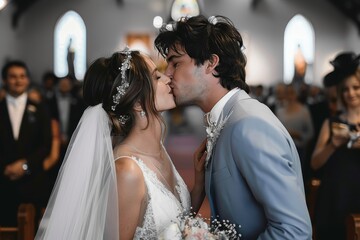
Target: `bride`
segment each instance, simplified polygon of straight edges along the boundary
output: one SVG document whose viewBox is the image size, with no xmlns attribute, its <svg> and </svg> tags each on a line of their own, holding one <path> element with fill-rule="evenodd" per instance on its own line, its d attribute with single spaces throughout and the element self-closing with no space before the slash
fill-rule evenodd
<svg viewBox="0 0 360 240">
<path fill-rule="evenodd" d="M 84 113 L 72 138 L 50 199 L 35 239 L 158 239 L 164 229 L 177 219 L 178 215 L 185 211 L 198 211 L 204 198 L 204 156 L 205 144 L 201 145 L 194 154 L 195 184 L 190 194 L 183 180 L 175 168 L 163 145 L 165 124 L 161 116 L 161 112 L 175 107 L 174 97 L 169 86 L 170 79 L 159 71 L 149 57 L 127 48 L 123 51 L 115 53 L 109 58 L 99 58 L 89 68 L 85 76 L 83 88 L 84 99 L 89 106 Z"/>
</svg>

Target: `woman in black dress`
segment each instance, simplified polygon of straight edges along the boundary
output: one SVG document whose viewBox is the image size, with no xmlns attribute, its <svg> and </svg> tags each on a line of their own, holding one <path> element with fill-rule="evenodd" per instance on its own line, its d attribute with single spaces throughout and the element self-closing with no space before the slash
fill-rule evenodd
<svg viewBox="0 0 360 240">
<path fill-rule="evenodd" d="M 314 170 L 322 169 L 322 177 L 315 209 L 315 231 L 317 240 L 328 239 L 335 239 L 337 240 L 346 239 L 346 217 L 352 213 L 360 213 L 360 139 L 358 138 L 360 135 L 360 74 L 359 61 L 360 57 L 353 54 L 347 64 L 334 65 L 336 73 L 340 80 L 338 87 L 338 97 L 344 110 L 341 114 L 324 121 L 311 161 L 311 165 Z"/>
</svg>

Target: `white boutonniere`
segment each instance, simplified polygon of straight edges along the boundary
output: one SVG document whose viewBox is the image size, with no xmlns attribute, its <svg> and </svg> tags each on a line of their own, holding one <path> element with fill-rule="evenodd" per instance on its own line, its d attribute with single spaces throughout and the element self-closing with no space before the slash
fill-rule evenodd
<svg viewBox="0 0 360 240">
<path fill-rule="evenodd" d="M 32 112 L 33 112 L 33 113 L 37 111 L 37 110 L 36 106 L 30 104 L 29 106 L 28 104 L 27 111 Z"/>
<path fill-rule="evenodd" d="M 36 106 L 30 104 L 30 105 L 27 106 L 28 120 L 31 124 L 32 123 L 36 122 L 36 119 L 35 114 L 37 110 Z"/>
<path fill-rule="evenodd" d="M 207 154 L 205 162 L 205 167 L 207 167 L 209 161 L 212 154 L 212 152 L 217 140 L 220 135 L 221 130 L 224 128 L 225 124 L 230 116 L 232 112 L 231 111 L 228 115 L 217 124 L 214 122 L 209 121 L 207 128 L 206 126 L 207 139 L 206 148 Z"/>
</svg>

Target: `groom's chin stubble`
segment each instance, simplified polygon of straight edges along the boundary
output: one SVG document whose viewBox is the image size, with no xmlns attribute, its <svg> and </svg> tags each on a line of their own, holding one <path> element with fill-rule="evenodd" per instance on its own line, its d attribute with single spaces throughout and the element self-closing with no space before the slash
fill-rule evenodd
<svg viewBox="0 0 360 240">
<path fill-rule="evenodd" d="M 178 107 L 182 107 L 194 105 L 194 103 L 190 101 L 188 101 L 184 98 L 181 98 L 179 95 L 178 97 L 174 95 L 174 100 L 177 108 Z"/>
<path fill-rule="evenodd" d="M 174 100 L 175 100 L 176 107 L 178 107 L 186 105 L 186 103 L 185 105 L 183 101 L 180 101 L 182 100 L 178 97 L 174 96 Z"/>
</svg>

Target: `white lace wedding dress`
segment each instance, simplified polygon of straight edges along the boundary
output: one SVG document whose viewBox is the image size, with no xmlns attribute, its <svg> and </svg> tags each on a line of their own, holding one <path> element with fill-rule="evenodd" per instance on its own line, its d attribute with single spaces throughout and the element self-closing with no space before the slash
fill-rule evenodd
<svg viewBox="0 0 360 240">
<path fill-rule="evenodd" d="M 142 226 L 137 227 L 134 237 L 134 239 L 158 239 L 161 234 L 172 222 L 177 220 L 177 216 L 184 211 L 189 211 L 191 203 L 189 191 L 185 183 L 171 162 L 176 181 L 176 189 L 179 199 L 161 182 L 155 172 L 151 169 L 139 158 L 132 156 L 130 158 L 136 162 L 142 171 L 144 177 L 148 195 L 147 197 L 148 201 Z M 125 156 L 116 157 L 116 161 L 117 161 Z"/>
</svg>

